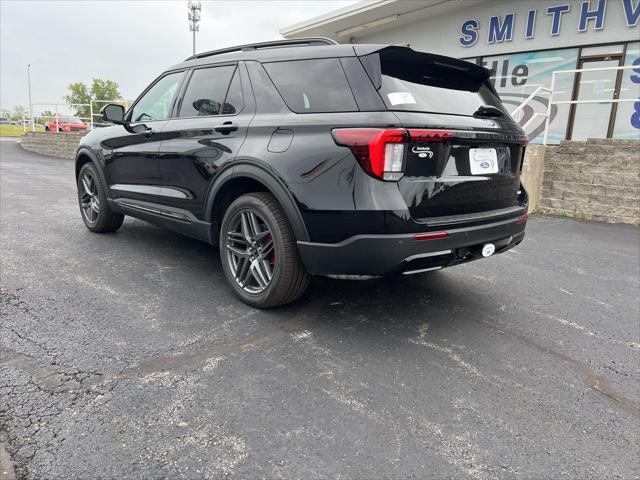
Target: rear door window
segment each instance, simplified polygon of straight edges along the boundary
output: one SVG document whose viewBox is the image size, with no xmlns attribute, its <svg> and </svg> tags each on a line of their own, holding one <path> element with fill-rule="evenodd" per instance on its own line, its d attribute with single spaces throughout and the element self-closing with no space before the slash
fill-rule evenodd
<svg viewBox="0 0 640 480">
<path fill-rule="evenodd" d="M 233 115 L 239 113 L 244 106 L 244 101 L 239 69 L 236 70 L 227 93 L 222 112 L 222 115 Z"/>
<path fill-rule="evenodd" d="M 224 103 L 232 77 L 236 69 L 235 65 L 224 66 L 196 69 L 193 73 L 190 79 L 180 106 L 179 117 L 193 117 L 202 116 L 219 115 L 223 112 Z"/>
<path fill-rule="evenodd" d="M 412 111 L 472 116 L 480 106 L 491 106 L 504 110 L 498 96 L 488 82 L 488 76 L 482 69 L 470 63 L 403 49 L 390 48 L 362 58 L 363 64 L 389 110 Z"/>
<path fill-rule="evenodd" d="M 339 58 L 330 58 L 267 63 L 263 64 L 266 70 L 288 107 L 296 113 L 314 113 L 359 111 Z"/>
</svg>

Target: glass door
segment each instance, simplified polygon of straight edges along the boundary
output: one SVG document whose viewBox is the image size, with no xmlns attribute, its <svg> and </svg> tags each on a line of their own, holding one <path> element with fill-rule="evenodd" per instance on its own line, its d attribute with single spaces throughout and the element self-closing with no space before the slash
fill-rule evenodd
<svg viewBox="0 0 640 480">
<path fill-rule="evenodd" d="M 567 138 L 573 140 L 584 140 L 588 138 L 610 138 L 613 126 L 615 107 L 610 101 L 618 97 L 618 93 L 621 70 L 599 70 L 579 73 L 576 78 L 576 84 L 574 90 L 574 100 L 583 101 L 594 101 L 590 103 L 572 104 L 571 120 L 567 134 Z M 587 58 L 580 60 L 578 69 L 593 69 L 619 67 L 621 62 L 621 57 L 608 56 L 597 58 Z"/>
</svg>

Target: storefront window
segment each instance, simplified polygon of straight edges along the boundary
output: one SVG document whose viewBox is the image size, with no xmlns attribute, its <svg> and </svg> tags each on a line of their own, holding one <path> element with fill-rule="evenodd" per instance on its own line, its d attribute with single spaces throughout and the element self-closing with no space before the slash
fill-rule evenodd
<svg viewBox="0 0 640 480">
<path fill-rule="evenodd" d="M 623 53 L 624 48 L 624 44 L 618 44 L 614 45 L 607 45 L 592 47 L 583 47 L 581 51 L 581 57 L 598 57 L 614 55 L 619 55 Z"/>
<path fill-rule="evenodd" d="M 483 58 L 481 64 L 492 71 L 494 83 L 497 90 L 508 109 L 512 111 L 518 106 L 539 86 L 550 88 L 553 71 L 561 70 L 571 70 L 576 69 L 579 49 L 569 49 L 524 53 Z M 569 104 L 562 104 L 552 106 L 548 143 L 558 143 L 565 138 L 570 108 Z M 547 114 L 549 94 L 541 92 L 514 118 L 522 125 L 526 124 L 536 113 Z M 571 99 L 575 73 L 557 75 L 553 98 L 554 101 L 567 101 Z M 542 143 L 545 129 L 545 117 L 538 115 L 526 129 L 532 143 Z"/>
<path fill-rule="evenodd" d="M 583 103 L 575 103 L 573 115 L 573 125 L 569 134 L 572 140 L 585 140 L 589 138 L 607 138 L 609 126 L 614 105 L 610 100 L 614 100 L 615 86 L 620 71 L 615 69 L 619 66 L 620 59 L 602 60 L 597 58 L 581 61 L 580 68 L 585 71 L 580 74 L 577 86 L 576 100 Z"/>
<path fill-rule="evenodd" d="M 613 138 L 640 140 L 640 42 L 628 43 L 625 57 L 624 66 L 636 66 L 636 68 L 622 70 L 622 78 L 620 92 L 620 99 L 636 100 L 632 102 L 622 102 L 618 103 L 613 134 Z"/>
</svg>

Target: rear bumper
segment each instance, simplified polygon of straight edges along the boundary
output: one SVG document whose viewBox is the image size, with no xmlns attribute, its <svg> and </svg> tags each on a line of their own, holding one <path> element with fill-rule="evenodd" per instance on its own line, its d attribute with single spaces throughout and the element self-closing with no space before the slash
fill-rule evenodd
<svg viewBox="0 0 640 480">
<path fill-rule="evenodd" d="M 303 262 L 309 273 L 324 275 L 363 275 L 378 276 L 396 273 L 416 273 L 433 269 L 442 268 L 482 258 L 481 249 L 487 243 L 493 243 L 496 247 L 495 252 L 500 253 L 520 243 L 523 239 L 526 222 L 517 217 L 481 225 L 446 230 L 448 234 L 447 238 L 427 240 L 414 240 L 414 234 L 383 234 L 357 235 L 335 244 L 298 241 L 298 247 Z"/>
</svg>

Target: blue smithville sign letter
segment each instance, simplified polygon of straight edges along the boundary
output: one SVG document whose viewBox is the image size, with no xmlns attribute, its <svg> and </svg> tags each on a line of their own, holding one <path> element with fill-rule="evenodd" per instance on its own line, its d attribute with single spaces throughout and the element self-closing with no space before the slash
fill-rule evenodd
<svg viewBox="0 0 640 480">
<path fill-rule="evenodd" d="M 527 19 L 525 37 L 526 39 L 530 39 L 534 37 L 535 33 L 535 23 L 537 12 L 537 10 L 529 10 L 528 12 Z"/>
<path fill-rule="evenodd" d="M 504 20 L 501 24 L 499 16 L 493 16 L 490 18 L 488 38 L 488 43 L 500 43 L 506 41 L 511 41 L 513 37 L 513 30 L 515 14 L 513 13 L 504 16 Z"/>
<path fill-rule="evenodd" d="M 478 36 L 477 30 L 479 29 L 479 23 L 476 19 L 472 19 L 464 22 L 461 28 L 462 35 L 459 39 L 460 44 L 465 47 L 468 47 L 473 45 L 477 42 Z"/>
<path fill-rule="evenodd" d="M 587 30 L 588 21 L 591 19 L 595 19 L 595 30 L 602 30 L 604 27 L 606 0 L 598 0 L 596 10 L 590 10 L 590 1 L 584 1 L 581 6 L 581 12 L 579 24 L 579 31 L 583 32 Z"/>
<path fill-rule="evenodd" d="M 636 26 L 640 18 L 640 0 L 634 8 L 632 0 L 623 0 L 623 4 L 627 25 L 630 27 Z"/>
<path fill-rule="evenodd" d="M 561 21 L 562 14 L 570 11 L 570 4 L 548 7 L 546 11 L 547 15 L 553 15 L 552 22 L 551 35 L 556 36 L 560 33 Z"/>
<path fill-rule="evenodd" d="M 606 0 L 584 0 L 581 4 L 578 28 L 578 32 L 586 32 L 592 19 L 594 26 L 594 30 L 604 30 L 606 7 L 613 3 Z M 491 16 L 489 20 L 487 39 L 488 44 L 499 43 L 512 40 L 515 27 L 515 13 L 510 13 L 503 16 Z M 550 35 L 555 36 L 560 34 L 563 15 L 571 10 L 571 3 L 548 6 L 544 11 L 551 21 Z M 480 22 L 476 19 L 469 19 L 462 24 L 459 42 L 463 47 L 470 47 L 477 43 L 479 36 Z M 615 5 L 622 5 L 626 22 L 629 28 L 637 26 L 640 20 L 640 0 L 615 0 Z M 531 9 L 527 11 L 524 35 L 524 39 L 531 39 L 535 36 L 537 16 L 537 9 Z"/>
</svg>

